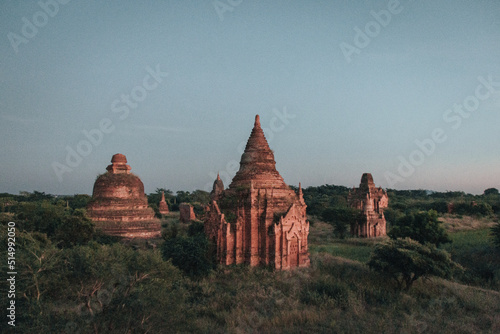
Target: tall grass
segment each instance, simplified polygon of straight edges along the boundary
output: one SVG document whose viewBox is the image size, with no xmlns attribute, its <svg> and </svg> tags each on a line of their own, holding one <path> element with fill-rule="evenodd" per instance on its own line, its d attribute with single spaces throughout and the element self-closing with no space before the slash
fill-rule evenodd
<svg viewBox="0 0 500 334">
<path fill-rule="evenodd" d="M 450 233 L 450 237 L 453 242 L 442 247 L 451 253 L 453 260 L 461 264 L 466 269 L 460 280 L 465 283 L 476 285 L 500 291 L 500 250 L 494 247 L 492 241 L 490 234 L 490 229 L 481 229 L 477 230 L 468 230 Z"/>
<path fill-rule="evenodd" d="M 370 239 L 362 238 L 352 238 L 342 239 L 334 238 L 332 226 L 324 222 L 316 221 L 310 231 L 310 235 L 308 239 L 309 243 L 309 248 L 311 253 L 328 253 L 332 255 L 365 263 L 369 260 L 372 250 L 376 244 L 386 238 L 374 238 Z"/>
<path fill-rule="evenodd" d="M 278 272 L 262 268 L 234 267 L 222 267 L 205 279 L 187 284 L 193 321 L 186 330 L 205 333 L 392 333 L 418 333 L 422 332 L 437 333 L 492 333 L 500 330 L 500 294 L 492 291 L 470 287 L 439 279 L 416 282 L 414 288 L 408 292 L 397 292 L 391 282 L 372 272 L 364 264 L 323 253 L 316 253 L 311 256 L 312 266 L 307 268 Z"/>
</svg>

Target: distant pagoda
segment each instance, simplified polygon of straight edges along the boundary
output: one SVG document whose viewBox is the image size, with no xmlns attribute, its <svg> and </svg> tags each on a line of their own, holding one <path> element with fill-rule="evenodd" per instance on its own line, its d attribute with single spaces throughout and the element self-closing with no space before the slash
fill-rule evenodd
<svg viewBox="0 0 500 334">
<path fill-rule="evenodd" d="M 205 218 L 205 231 L 207 235 L 217 246 L 217 258 L 220 263 L 228 265 L 245 263 L 252 266 L 261 265 L 269 265 L 276 269 L 284 269 L 307 266 L 310 264 L 307 239 L 309 231 L 309 223 L 306 217 L 306 207 L 300 185 L 298 193 L 287 186 L 275 167 L 274 155 L 267 142 L 260 124 L 259 115 L 255 119 L 255 123 L 240 162 L 240 168 L 234 177 L 228 189 L 225 190 L 219 175 L 215 181 L 211 196 L 212 200 Z"/>
<path fill-rule="evenodd" d="M 164 192 L 165 191 L 162 191 L 162 195 L 161 199 L 159 203 L 159 210 L 160 214 L 165 215 L 166 215 L 170 213 L 168 206 L 165 199 Z"/>
<path fill-rule="evenodd" d="M 94 185 L 92 198 L 87 207 L 87 211 L 90 218 L 96 223 L 96 227 L 105 233 L 110 235 L 128 238 L 150 238 L 159 237 L 161 228 L 160 221 L 154 216 L 154 212 L 148 205 L 147 197 L 144 192 L 144 186 L 140 178 L 130 172 L 131 168 L 127 163 L 126 155 L 120 154 L 115 154 L 112 158 L 112 164 L 107 167 L 107 172 L 98 176 Z"/>
<path fill-rule="evenodd" d="M 348 205 L 353 208 L 361 210 L 361 216 L 351 227 L 351 234 L 357 236 L 370 238 L 373 237 L 386 236 L 386 222 L 383 210 L 388 207 L 388 197 L 386 192 L 381 188 L 376 188 L 371 173 L 364 173 L 362 176 L 359 188 L 353 188 L 348 195 Z"/>
</svg>

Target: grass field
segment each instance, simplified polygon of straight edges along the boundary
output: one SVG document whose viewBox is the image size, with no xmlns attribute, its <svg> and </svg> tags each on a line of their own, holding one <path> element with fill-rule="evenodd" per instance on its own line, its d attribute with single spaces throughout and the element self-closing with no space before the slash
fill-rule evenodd
<svg viewBox="0 0 500 334">
<path fill-rule="evenodd" d="M 374 243 L 367 243 L 365 244 L 361 242 L 346 240 L 337 240 L 334 244 L 324 245 L 310 245 L 310 253 L 328 253 L 334 256 L 339 257 L 346 258 L 352 260 L 358 261 L 362 263 L 366 263 L 369 259 L 373 248 Z"/>
<path fill-rule="evenodd" d="M 375 238 L 371 239 L 355 238 L 348 238 L 343 240 L 334 238 L 332 225 L 319 221 L 315 221 L 310 229 L 309 239 L 309 248 L 311 253 L 327 253 L 331 255 L 365 263 L 369 260 L 371 252 L 377 243 L 387 238 Z"/>
<path fill-rule="evenodd" d="M 490 289 L 500 291 L 500 251 L 493 246 L 489 228 L 492 224 L 484 219 L 480 220 L 465 216 L 462 223 L 458 218 L 448 219 L 445 226 L 453 243 L 443 245 L 442 248 L 450 253 L 454 261 L 460 263 L 465 269 L 464 273 L 456 279 L 463 283 Z M 309 246 L 311 254 L 327 253 L 339 257 L 363 263 L 367 263 L 376 244 L 387 239 L 387 237 L 370 239 L 358 238 L 348 238 L 343 240 L 334 238 L 332 226 L 320 221 L 315 221 L 310 229 Z"/>
<path fill-rule="evenodd" d="M 451 252 L 455 251 L 459 249 L 470 249 L 491 245 L 492 239 L 489 228 L 484 229 L 472 230 L 460 231 L 449 234 L 453 242 L 450 244 L 446 244 L 443 248 Z"/>
</svg>

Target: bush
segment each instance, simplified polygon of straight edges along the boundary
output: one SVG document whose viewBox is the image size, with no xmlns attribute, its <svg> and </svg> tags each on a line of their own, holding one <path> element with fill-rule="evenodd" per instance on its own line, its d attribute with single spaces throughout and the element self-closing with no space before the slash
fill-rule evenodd
<svg viewBox="0 0 500 334">
<path fill-rule="evenodd" d="M 452 261 L 449 253 L 443 250 L 437 248 L 431 244 L 423 245 L 409 238 L 393 240 L 377 245 L 368 264 L 371 269 L 388 276 L 396 282 L 400 290 L 404 289 L 409 290 L 414 282 L 421 277 L 434 276 L 448 278 L 455 270 L 462 269 L 459 265 Z"/>
<path fill-rule="evenodd" d="M 198 221 L 192 221 L 188 228 L 188 236 L 191 236 L 204 235 L 204 225 L 202 222 Z"/>
<path fill-rule="evenodd" d="M 165 241 L 162 247 L 162 253 L 165 260 L 171 259 L 173 264 L 180 269 L 186 274 L 192 277 L 207 275 L 213 267 L 211 259 L 208 239 L 202 234 L 197 234 L 193 236 L 177 236 Z"/>
<path fill-rule="evenodd" d="M 434 209 L 427 212 L 419 212 L 406 215 L 396 221 L 388 234 L 392 239 L 403 238 L 410 238 L 423 244 L 426 243 L 431 243 L 437 246 L 444 243 L 449 243 L 451 241 L 441 224 L 442 224 L 438 219 L 437 213 Z"/>
</svg>

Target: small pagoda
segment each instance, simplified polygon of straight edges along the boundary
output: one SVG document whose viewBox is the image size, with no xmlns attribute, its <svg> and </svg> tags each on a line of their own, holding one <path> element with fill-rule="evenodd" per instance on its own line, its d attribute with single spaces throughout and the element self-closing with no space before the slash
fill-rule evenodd
<svg viewBox="0 0 500 334">
<path fill-rule="evenodd" d="M 165 191 L 162 191 L 162 195 L 161 199 L 159 203 L 159 210 L 160 214 L 165 215 L 166 215 L 170 213 L 168 206 L 165 199 L 164 192 Z"/>
<path fill-rule="evenodd" d="M 98 176 L 94 185 L 92 198 L 87 207 L 87 212 L 89 216 L 95 223 L 97 228 L 103 231 L 105 234 L 127 238 L 151 238 L 160 237 L 161 231 L 161 225 L 159 219 L 155 218 L 153 209 L 148 206 L 147 198 L 144 192 L 144 186 L 139 177 L 131 173 L 131 169 L 124 154 L 114 154 L 111 160 L 111 164 L 106 168 L 107 172 Z"/>
<path fill-rule="evenodd" d="M 381 187 L 377 188 L 374 183 L 372 175 L 369 173 L 364 173 L 362 176 L 359 188 L 353 188 L 348 195 L 348 206 L 362 211 L 360 217 L 351 227 L 351 234 L 356 236 L 369 238 L 373 237 L 386 236 L 386 221 L 383 210 L 388 207 L 388 195 Z"/>
</svg>

